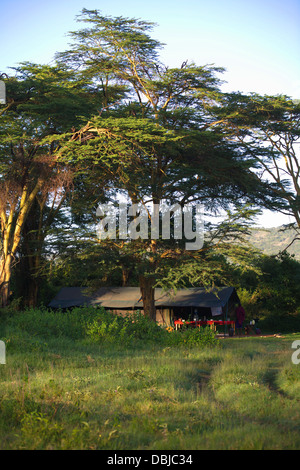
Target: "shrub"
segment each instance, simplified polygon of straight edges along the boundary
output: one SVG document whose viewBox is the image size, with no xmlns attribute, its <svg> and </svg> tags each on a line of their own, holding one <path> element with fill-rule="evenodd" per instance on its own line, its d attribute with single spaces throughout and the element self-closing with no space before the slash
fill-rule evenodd
<svg viewBox="0 0 300 470">
<path fill-rule="evenodd" d="M 283 333 L 294 332 L 300 332 L 300 313 L 290 314 L 282 314 L 278 313 L 276 314 L 266 314 L 262 316 L 259 322 L 259 328 L 264 332 L 273 332 L 277 333 L 279 332 Z"/>
<path fill-rule="evenodd" d="M 165 331 L 154 322 L 139 312 L 123 317 L 117 316 L 109 312 L 100 312 L 94 320 L 86 325 L 86 330 L 87 336 L 95 342 L 105 342 L 128 345 L 140 341 L 153 341 L 157 342 L 162 341 L 165 336 Z"/>
<path fill-rule="evenodd" d="M 90 316 L 90 312 L 76 311 L 76 310 L 64 312 L 60 311 L 53 311 L 45 309 L 29 309 L 21 312 L 16 312 L 7 319 L 6 324 L 9 329 L 15 330 L 19 329 L 33 336 L 37 336 L 45 338 L 64 336 L 73 339 L 78 339 L 84 336 L 84 325 Z"/>
<path fill-rule="evenodd" d="M 168 342 L 169 345 L 181 345 L 189 347 L 196 346 L 215 346 L 220 344 L 218 339 L 216 337 L 215 332 L 208 327 L 199 329 L 197 328 L 184 328 L 181 330 L 169 332 Z"/>
<path fill-rule="evenodd" d="M 123 317 L 114 314 L 102 308 L 84 307 L 73 309 L 69 311 L 55 311 L 44 309 L 30 309 L 10 315 L 5 322 L 4 335 L 8 344 L 15 347 L 26 342 L 30 349 L 43 351 L 50 339 L 65 338 L 72 340 L 87 340 L 97 344 L 107 344 L 128 346 L 146 342 L 170 346 L 182 345 L 187 346 L 200 346 L 213 345 L 218 343 L 214 333 L 209 328 L 200 330 L 187 328 L 180 331 L 168 330 L 160 326 L 139 312 Z"/>
</svg>

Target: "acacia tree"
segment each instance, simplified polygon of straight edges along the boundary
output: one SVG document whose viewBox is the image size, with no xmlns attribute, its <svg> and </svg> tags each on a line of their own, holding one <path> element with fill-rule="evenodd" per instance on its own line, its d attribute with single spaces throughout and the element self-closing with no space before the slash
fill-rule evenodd
<svg viewBox="0 0 300 470">
<path fill-rule="evenodd" d="M 255 159 L 261 180 L 268 179 L 274 182 L 273 191 L 280 196 L 283 204 L 274 208 L 285 214 L 294 217 L 299 230 L 300 227 L 300 158 L 298 146 L 300 142 L 300 102 L 285 96 L 261 96 L 257 94 L 243 95 L 239 93 L 228 94 L 225 100 L 226 104 L 220 111 L 226 127 L 230 126 L 237 142 L 243 148 Z"/>
<path fill-rule="evenodd" d="M 93 81 L 94 85 L 102 89 L 106 97 L 109 84 L 125 90 L 124 98 L 115 105 L 106 106 L 98 116 L 90 119 L 88 123 L 72 136 L 61 155 L 65 162 L 89 162 L 105 178 L 108 192 L 122 191 L 131 203 L 179 203 L 181 207 L 190 202 L 203 202 L 207 210 L 214 211 L 249 202 L 270 201 L 270 194 L 251 170 L 253 160 L 234 142 L 228 140 L 230 129 L 220 125 L 220 119 L 215 110 L 222 102 L 217 74 L 223 70 L 210 66 L 200 67 L 194 64 L 183 63 L 181 67 L 170 69 L 159 62 L 159 53 L 162 44 L 149 36 L 154 24 L 136 19 L 103 17 L 98 11 L 83 10 L 80 20 L 90 27 L 71 33 L 73 41 L 71 49 L 57 56 L 58 60 Z M 178 259 L 184 249 L 172 240 L 168 244 L 158 239 L 127 241 L 126 250 L 130 249 L 139 271 L 139 278 L 145 313 L 154 319 L 154 291 L 158 270 L 168 260 Z M 191 272 L 199 263 L 199 258 L 190 256 L 194 263 L 189 264 Z M 117 247 L 124 250 L 124 241 Z"/>
<path fill-rule="evenodd" d="M 32 277 L 38 275 L 41 254 L 46 235 L 65 200 L 77 169 L 59 161 L 60 144 L 57 139 L 63 132 L 74 129 L 82 123 L 82 117 L 96 111 L 102 106 L 101 97 L 93 88 L 88 80 L 82 81 L 74 73 L 70 74 L 63 66 L 51 67 L 25 63 L 16 69 L 16 77 L 10 77 L 7 82 L 7 105 L 2 108 L 0 138 L 0 209 L 2 241 L 0 263 L 0 305 L 5 306 L 8 301 L 12 267 L 20 260 L 20 254 L 27 253 L 29 271 L 23 273 L 24 277 L 31 275 L 31 286 L 35 291 Z M 35 303 L 36 291 L 31 302 Z"/>
</svg>

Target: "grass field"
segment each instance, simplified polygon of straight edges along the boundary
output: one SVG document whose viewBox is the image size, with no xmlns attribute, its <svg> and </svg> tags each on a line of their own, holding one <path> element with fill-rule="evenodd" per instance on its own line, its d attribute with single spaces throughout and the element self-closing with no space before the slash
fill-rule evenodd
<svg viewBox="0 0 300 470">
<path fill-rule="evenodd" d="M 292 342 L 300 338 L 300 333 L 274 337 L 224 338 L 216 341 L 200 343 L 174 340 L 178 332 L 164 332 L 163 340 L 153 337 L 136 339 L 132 333 L 131 341 L 117 341 L 117 329 L 109 336 L 107 322 L 104 329 L 102 320 L 102 339 L 98 341 L 94 326 L 81 326 L 77 316 L 69 319 L 70 325 L 54 332 L 50 316 L 45 315 L 38 324 L 35 315 L 18 314 L 16 319 L 3 319 L 0 324 L 0 338 L 6 342 L 6 365 L 0 365 L 0 449 L 96 449 L 119 450 L 187 450 L 212 449 L 300 449 L 300 366 L 292 363 Z M 70 327 L 76 325 L 77 335 Z"/>
</svg>

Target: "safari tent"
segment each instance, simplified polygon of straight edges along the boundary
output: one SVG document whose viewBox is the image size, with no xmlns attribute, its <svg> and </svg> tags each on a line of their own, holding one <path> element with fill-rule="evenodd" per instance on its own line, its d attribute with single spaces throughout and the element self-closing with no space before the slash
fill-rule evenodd
<svg viewBox="0 0 300 470">
<path fill-rule="evenodd" d="M 201 287 L 196 287 L 192 288 L 179 289 L 175 292 L 171 291 L 166 291 L 160 288 L 155 288 L 156 321 L 161 324 L 170 325 L 177 318 L 188 320 L 196 315 L 200 318 L 206 318 L 225 319 L 233 317 L 235 303 L 239 301 L 238 296 L 234 287 L 218 287 L 208 291 Z M 124 315 L 139 310 L 143 313 L 143 306 L 139 287 L 102 287 L 92 294 L 87 288 L 81 287 L 66 287 L 61 289 L 53 300 L 49 303 L 49 307 L 55 309 L 70 309 L 74 307 L 85 306 L 103 307 L 117 314 Z"/>
</svg>

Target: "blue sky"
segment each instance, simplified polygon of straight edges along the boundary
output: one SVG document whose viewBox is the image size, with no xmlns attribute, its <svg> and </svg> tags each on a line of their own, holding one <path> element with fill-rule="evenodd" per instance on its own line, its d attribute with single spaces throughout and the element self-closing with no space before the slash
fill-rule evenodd
<svg viewBox="0 0 300 470">
<path fill-rule="evenodd" d="M 66 50 L 71 39 L 66 35 L 69 31 L 78 29 L 84 25 L 76 22 L 75 18 L 83 8 L 100 10 L 104 15 L 131 17 L 139 18 L 157 23 L 152 36 L 166 44 L 161 56 L 164 63 L 170 66 L 180 66 L 184 60 L 195 61 L 198 65 L 213 64 L 226 68 L 226 72 L 221 76 L 227 83 L 221 87 L 225 91 L 257 92 L 263 94 L 286 94 L 294 98 L 300 98 L 300 0 L 154 0 L 150 1 L 136 0 L 53 0 L 49 1 L 31 0 L 0 0 L 0 72 L 8 72 L 8 67 L 14 66 L 23 61 L 28 61 L 45 64 L 50 63 L 56 52 Z"/>
<path fill-rule="evenodd" d="M 1 20 L 0 37 L 1 42 L 0 57 L 0 72 L 7 71 L 7 67 L 16 65 L 18 62 L 29 61 L 40 63 L 50 63 L 56 51 L 65 51 L 70 40 L 67 36 L 68 31 L 82 27 L 75 20 L 76 15 L 80 14 L 82 8 L 99 9 L 105 15 L 141 18 L 158 24 L 152 35 L 166 44 L 162 56 L 163 61 L 170 66 L 180 65 L 185 60 L 192 60 L 201 65 L 210 63 L 227 68 L 222 78 L 228 82 L 222 89 L 229 91 L 257 92 L 264 94 L 287 94 L 295 98 L 299 97 L 300 79 L 300 0 L 174 0 L 154 0 L 150 1 L 134 0 L 113 0 L 109 1 L 91 0 L 53 0 L 49 1 L 25 0 L 0 0 L 0 16 Z"/>
</svg>

